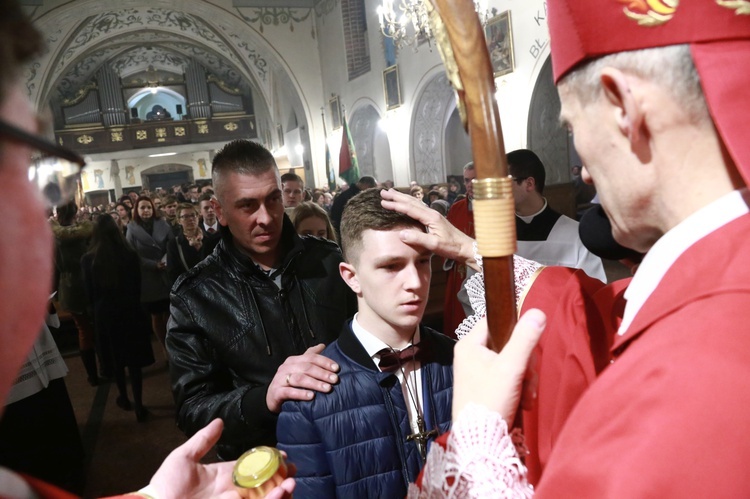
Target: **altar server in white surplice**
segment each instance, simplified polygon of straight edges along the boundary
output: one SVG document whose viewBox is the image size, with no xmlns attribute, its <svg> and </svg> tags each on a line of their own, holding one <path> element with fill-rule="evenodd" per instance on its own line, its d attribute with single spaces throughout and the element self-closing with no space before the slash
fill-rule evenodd
<svg viewBox="0 0 750 499">
<path fill-rule="evenodd" d="M 578 231 L 578 222 L 551 209 L 543 195 L 546 176 L 544 166 L 538 156 L 530 150 L 521 149 L 508 153 L 507 157 L 510 173 L 513 178 L 512 186 L 515 200 L 516 226 L 518 245 L 516 254 L 530 260 L 549 266 L 563 266 L 582 269 L 590 276 L 607 282 L 601 259 L 588 251 L 582 243 Z"/>
</svg>

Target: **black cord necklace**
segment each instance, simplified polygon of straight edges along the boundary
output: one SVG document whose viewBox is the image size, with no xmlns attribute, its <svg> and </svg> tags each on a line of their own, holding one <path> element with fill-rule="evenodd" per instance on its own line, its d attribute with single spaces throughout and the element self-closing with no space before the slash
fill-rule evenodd
<svg viewBox="0 0 750 499">
<path fill-rule="evenodd" d="M 414 393 L 411 387 L 403 365 L 399 359 L 399 368 L 402 374 L 404 384 L 415 409 L 416 414 L 417 432 L 407 436 L 407 441 L 415 440 L 423 461 L 426 459 L 427 443 L 430 437 L 437 436 L 438 432 L 434 429 L 426 431 L 426 427 L 422 409 L 419 403 L 419 393 L 417 385 L 417 380 L 415 350 L 412 349 L 412 383 L 414 389 Z M 413 345 L 414 334 L 416 334 L 416 330 L 412 336 L 411 341 L 411 345 Z"/>
</svg>

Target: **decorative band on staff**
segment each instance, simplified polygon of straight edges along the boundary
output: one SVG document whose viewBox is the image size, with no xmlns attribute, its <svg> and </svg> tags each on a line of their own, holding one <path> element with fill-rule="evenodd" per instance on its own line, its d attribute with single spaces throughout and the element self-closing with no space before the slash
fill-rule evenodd
<svg viewBox="0 0 750 499">
<path fill-rule="evenodd" d="M 475 179 L 473 183 L 474 199 L 473 211 L 475 231 L 479 252 L 485 257 L 498 257 L 514 255 L 516 248 L 515 212 L 511 177 Z"/>
</svg>

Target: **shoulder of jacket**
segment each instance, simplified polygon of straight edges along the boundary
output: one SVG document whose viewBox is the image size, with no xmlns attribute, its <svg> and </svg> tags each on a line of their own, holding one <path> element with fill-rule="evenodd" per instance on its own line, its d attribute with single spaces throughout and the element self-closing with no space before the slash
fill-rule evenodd
<svg viewBox="0 0 750 499">
<path fill-rule="evenodd" d="M 449 217 L 458 213 L 460 210 L 467 209 L 467 202 L 465 198 L 464 199 L 458 200 L 453 203 L 449 208 L 447 216 Z"/>
<path fill-rule="evenodd" d="M 221 259 L 218 253 L 214 252 L 208 256 L 189 270 L 180 275 L 173 286 L 172 293 L 182 293 L 197 287 L 208 280 L 215 279 L 219 279 L 229 287 L 228 277 L 232 276 L 232 273 Z"/>
<path fill-rule="evenodd" d="M 341 253 L 339 245 L 333 241 L 315 236 L 309 235 L 300 236 L 303 243 L 305 250 L 314 250 L 319 249 L 328 252 Z"/>
<path fill-rule="evenodd" d="M 65 226 L 63 226 L 56 222 L 50 224 L 55 237 L 61 240 L 86 239 L 92 235 L 93 231 L 93 223 L 86 221 L 81 223 Z"/>
<path fill-rule="evenodd" d="M 328 357 L 334 360 L 333 357 L 335 357 L 337 361 L 343 359 L 348 359 L 341 349 L 338 343 L 338 338 L 327 345 L 321 353 L 321 355 Z"/>
</svg>

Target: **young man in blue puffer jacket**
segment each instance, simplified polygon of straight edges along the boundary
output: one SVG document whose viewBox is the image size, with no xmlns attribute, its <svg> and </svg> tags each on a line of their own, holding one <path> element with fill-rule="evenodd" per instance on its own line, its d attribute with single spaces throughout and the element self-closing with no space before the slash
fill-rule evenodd
<svg viewBox="0 0 750 499">
<path fill-rule="evenodd" d="M 423 464 L 426 448 L 432 440 L 449 429 L 451 419 L 453 340 L 420 324 L 429 293 L 432 253 L 426 248 L 404 244 L 399 236 L 402 231 L 425 231 L 424 226 L 407 216 L 381 207 L 380 188 L 361 192 L 348 203 L 342 219 L 341 238 L 345 262 L 340 264 L 341 277 L 357 295 L 359 312 L 345 324 L 339 338 L 326 348 L 323 354 L 340 365 L 339 381 L 329 393 L 318 393 L 312 401 L 290 401 L 283 405 L 277 427 L 278 446 L 297 467 L 295 498 L 393 498 L 406 496 L 409 482 L 414 482 Z"/>
</svg>

